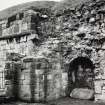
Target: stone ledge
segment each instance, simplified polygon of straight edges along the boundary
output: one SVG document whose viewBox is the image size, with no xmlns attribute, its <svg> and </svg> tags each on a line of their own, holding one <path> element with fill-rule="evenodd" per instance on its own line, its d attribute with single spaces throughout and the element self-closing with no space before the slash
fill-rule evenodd
<svg viewBox="0 0 105 105">
<path fill-rule="evenodd" d="M 11 38 L 20 37 L 33 34 L 35 32 L 33 31 L 26 31 L 28 32 L 24 32 L 16 34 L 4 36 L 0 36 L 0 40 L 7 39 Z"/>
</svg>

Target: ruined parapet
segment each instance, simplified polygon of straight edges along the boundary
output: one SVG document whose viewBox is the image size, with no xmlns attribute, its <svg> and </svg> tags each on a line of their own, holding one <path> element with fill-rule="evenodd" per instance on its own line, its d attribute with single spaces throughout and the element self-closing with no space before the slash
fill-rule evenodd
<svg viewBox="0 0 105 105">
<path fill-rule="evenodd" d="M 3 20 L 1 20 L 0 27 L 1 25 L 0 31 L 1 29 L 0 33 L 1 31 L 1 36 L 6 36 L 14 34 L 20 34 L 24 32 L 30 32 L 31 31 L 35 33 L 36 32 L 36 28 L 38 20 L 38 15 L 39 13 L 31 9 L 30 10 L 26 9 L 26 10 L 20 12 L 16 14 L 14 14 L 11 16 Z"/>
</svg>

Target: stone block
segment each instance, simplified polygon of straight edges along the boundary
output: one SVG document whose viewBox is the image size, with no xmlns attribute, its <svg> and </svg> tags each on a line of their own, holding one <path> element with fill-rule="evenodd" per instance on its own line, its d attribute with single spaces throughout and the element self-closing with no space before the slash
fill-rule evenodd
<svg viewBox="0 0 105 105">
<path fill-rule="evenodd" d="M 31 99 L 30 86 L 31 85 L 20 85 L 19 88 L 19 98 L 22 100 L 30 101 Z"/>
<path fill-rule="evenodd" d="M 25 36 L 24 36 L 20 38 L 20 44 L 22 42 L 26 42 L 27 41 L 27 37 Z"/>
<path fill-rule="evenodd" d="M 95 81 L 94 83 L 95 89 L 95 93 L 102 93 L 102 81 Z"/>
<path fill-rule="evenodd" d="M 95 94 L 95 99 L 96 103 L 98 101 L 100 101 L 102 94 Z"/>
<path fill-rule="evenodd" d="M 27 23 L 23 23 L 22 26 L 21 31 L 23 32 L 27 31 L 28 27 L 28 24 Z"/>
<path fill-rule="evenodd" d="M 103 76 L 102 74 L 102 80 L 105 80 L 105 71 Z"/>
<path fill-rule="evenodd" d="M 105 95 L 105 90 L 103 88 L 102 90 L 102 94 Z"/>
<path fill-rule="evenodd" d="M 68 82 L 68 74 L 66 73 L 62 73 L 62 85 L 67 86 Z"/>
<path fill-rule="evenodd" d="M 0 89 L 0 96 L 6 96 L 6 92 L 5 89 Z"/>
</svg>

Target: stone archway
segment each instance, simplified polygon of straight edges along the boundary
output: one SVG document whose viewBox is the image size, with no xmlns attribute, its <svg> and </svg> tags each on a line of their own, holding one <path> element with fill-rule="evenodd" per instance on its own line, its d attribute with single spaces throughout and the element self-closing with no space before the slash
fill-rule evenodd
<svg viewBox="0 0 105 105">
<path fill-rule="evenodd" d="M 69 66 L 68 75 L 68 92 L 69 94 L 67 95 L 70 95 L 70 92 L 75 88 L 83 88 L 94 89 L 94 67 L 93 63 L 89 58 L 85 57 L 78 57 L 76 58 L 70 62 Z"/>
</svg>

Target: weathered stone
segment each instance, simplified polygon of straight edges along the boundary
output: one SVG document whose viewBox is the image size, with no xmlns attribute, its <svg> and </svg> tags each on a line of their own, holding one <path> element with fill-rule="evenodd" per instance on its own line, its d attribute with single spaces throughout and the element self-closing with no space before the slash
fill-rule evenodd
<svg viewBox="0 0 105 105">
<path fill-rule="evenodd" d="M 84 88 L 86 89 L 80 88 L 76 88 L 71 92 L 70 96 L 73 98 L 84 99 L 92 99 L 94 95 L 94 91 L 89 89 Z"/>
<path fill-rule="evenodd" d="M 104 87 L 103 82 L 105 78 L 105 61 L 104 63 L 105 54 L 104 50 L 105 50 L 104 45 L 105 23 L 103 7 L 102 5 L 105 5 L 104 2 L 99 1 L 97 2 L 93 2 L 93 1 L 87 5 L 85 4 L 79 7 L 72 10 L 63 10 L 60 15 L 51 14 L 51 16 L 49 16 L 49 14 L 43 13 L 47 11 L 45 10 L 41 10 L 37 12 L 33 9 L 31 9 L 23 11 L 24 15 L 20 20 L 18 15 L 16 16 L 19 20 L 9 21 L 10 17 L 9 16 L 7 22 L 1 21 L 3 29 L 2 32 L 2 38 L 0 40 L 0 70 L 3 71 L 5 70 L 5 65 L 6 61 L 16 62 L 14 63 L 21 62 L 22 57 L 32 56 L 32 58 L 37 57 L 37 59 L 41 57 L 47 58 L 49 62 L 49 68 L 47 74 L 48 89 L 43 90 L 43 86 L 44 76 L 42 71 L 46 69 L 47 65 L 41 64 L 42 65 L 37 65 L 38 68 L 43 67 L 39 70 L 35 69 L 32 71 L 36 70 L 34 74 L 36 74 L 36 78 L 37 83 L 31 78 L 35 78 L 29 71 L 31 70 L 30 65 L 31 64 L 23 64 L 22 63 L 23 67 L 21 70 L 20 79 L 19 81 L 20 89 L 19 93 L 21 99 L 22 97 L 25 100 L 35 100 L 33 99 L 40 100 L 46 100 L 44 99 L 49 100 L 58 98 L 62 96 L 66 96 L 67 94 L 65 93 L 71 93 L 67 90 L 72 90 L 72 84 L 68 83 L 73 81 L 70 78 L 71 77 L 73 76 L 73 80 L 74 82 L 76 77 L 72 74 L 72 76 L 70 76 L 68 72 L 69 68 L 64 69 L 64 66 L 67 62 L 70 67 L 71 62 L 77 58 L 79 57 L 88 58 L 92 63 L 93 66 L 94 64 L 94 69 L 92 68 L 94 72 L 94 74 L 90 73 L 89 75 L 94 75 L 93 77 L 91 76 L 86 75 L 87 79 L 88 85 L 90 85 L 90 80 L 92 83 L 95 82 L 95 86 L 91 88 L 95 88 L 95 100 L 101 99 L 104 100 Z M 91 69 L 89 68 L 84 67 L 87 66 L 89 62 L 85 64 L 83 69 L 87 71 Z M 11 54 L 16 54 L 9 57 L 8 58 L 8 53 Z M 46 96 L 44 93 L 46 90 L 48 93 Z M 34 61 L 28 59 L 27 62 L 32 61 Z M 74 67 L 75 67 L 79 64 L 75 64 Z M 85 59 L 84 62 L 88 62 Z M 29 90 L 31 86 L 32 90 Z M 30 85 L 30 81 L 32 82 Z M 37 85 L 36 87 L 35 89 L 35 85 Z M 36 67 L 35 64 L 34 67 Z M 79 78 L 82 76 L 78 77 Z M 3 80 L 5 79 L 4 77 Z"/>
</svg>

